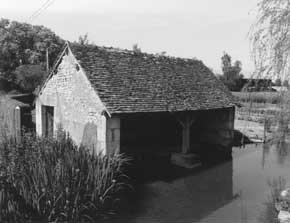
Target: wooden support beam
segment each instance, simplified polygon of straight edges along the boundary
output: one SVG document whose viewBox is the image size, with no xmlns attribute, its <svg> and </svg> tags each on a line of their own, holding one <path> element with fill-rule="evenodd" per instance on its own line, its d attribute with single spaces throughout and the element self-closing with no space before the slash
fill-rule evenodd
<svg viewBox="0 0 290 223">
<path fill-rule="evenodd" d="M 188 114 L 183 115 L 185 116 L 179 117 L 177 119 L 180 124 L 181 124 L 182 128 L 182 153 L 185 154 L 189 153 L 190 151 L 190 128 L 193 123 L 196 119 L 196 116 L 195 116 Z"/>
<path fill-rule="evenodd" d="M 186 124 L 185 124 L 182 129 L 182 153 L 185 154 L 189 153 L 190 151 L 190 125 Z"/>
</svg>

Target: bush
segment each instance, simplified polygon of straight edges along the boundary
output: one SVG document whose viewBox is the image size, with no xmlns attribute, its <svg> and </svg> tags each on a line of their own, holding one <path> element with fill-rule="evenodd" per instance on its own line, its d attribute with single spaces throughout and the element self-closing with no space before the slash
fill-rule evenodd
<svg viewBox="0 0 290 223">
<path fill-rule="evenodd" d="M 266 103 L 277 104 L 281 102 L 282 98 L 281 99 L 281 94 L 278 92 L 232 92 L 233 95 L 241 102 L 249 102 L 262 103 Z"/>
<path fill-rule="evenodd" d="M 21 143 L 17 143 L 13 140 L 6 140 L 1 144 L 0 177 L 0 222 L 22 222 L 26 221 L 57 222 L 90 222 L 103 215 L 111 213 L 116 207 L 121 190 L 125 188 L 122 171 L 123 166 L 128 160 L 121 154 L 107 155 L 93 154 L 83 147 L 76 146 L 67 134 L 63 133 L 56 139 L 40 138 L 26 134 L 22 139 Z"/>
</svg>

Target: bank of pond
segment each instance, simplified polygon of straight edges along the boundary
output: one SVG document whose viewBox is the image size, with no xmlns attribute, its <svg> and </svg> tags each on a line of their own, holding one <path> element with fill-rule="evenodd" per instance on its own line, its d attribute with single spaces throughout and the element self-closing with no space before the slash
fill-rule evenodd
<svg viewBox="0 0 290 223">
<path fill-rule="evenodd" d="M 222 222 L 228 223 L 237 222 L 270 222 L 278 216 L 275 206 L 275 191 L 282 191 L 290 181 L 289 171 L 290 165 L 290 150 L 288 142 L 282 142 L 270 144 L 249 144 L 242 147 L 233 147 L 231 154 L 222 154 L 216 150 L 198 154 L 202 165 L 193 169 L 188 169 L 172 165 L 168 156 L 152 154 L 140 156 L 132 154 L 120 155 L 107 155 L 93 154 L 84 148 L 77 147 L 65 133 L 54 139 L 39 138 L 29 135 L 25 136 L 20 144 L 12 140 L 7 140 L 1 145 L 0 184 L 0 222 L 106 222 L 111 223 L 124 222 L 128 223 L 155 222 L 203 222 L 207 223 Z"/>
</svg>

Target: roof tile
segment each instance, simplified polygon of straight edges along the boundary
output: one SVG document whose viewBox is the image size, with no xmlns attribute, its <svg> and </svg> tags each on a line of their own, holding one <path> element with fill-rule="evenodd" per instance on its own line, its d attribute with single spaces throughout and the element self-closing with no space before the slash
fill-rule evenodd
<svg viewBox="0 0 290 223">
<path fill-rule="evenodd" d="M 110 113 L 160 112 L 167 111 L 179 111 L 202 110 L 230 107 L 235 105 L 234 99 L 229 91 L 200 60 L 186 59 L 155 55 L 111 48 L 100 47 L 93 45 L 85 45 L 71 44 L 70 48 L 84 70 L 90 81 L 100 97 L 105 104 Z"/>
</svg>

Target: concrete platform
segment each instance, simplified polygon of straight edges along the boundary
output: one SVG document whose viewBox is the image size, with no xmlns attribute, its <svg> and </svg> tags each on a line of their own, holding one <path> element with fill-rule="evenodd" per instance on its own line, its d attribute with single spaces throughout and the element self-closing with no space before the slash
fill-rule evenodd
<svg viewBox="0 0 290 223">
<path fill-rule="evenodd" d="M 174 153 L 172 154 L 171 155 L 171 163 L 175 165 L 189 169 L 191 169 L 195 168 L 199 166 L 201 166 L 201 162 L 196 154 L 188 154 L 178 153 Z"/>
</svg>

